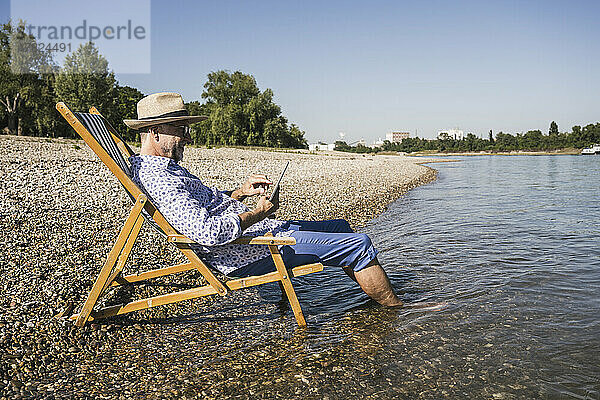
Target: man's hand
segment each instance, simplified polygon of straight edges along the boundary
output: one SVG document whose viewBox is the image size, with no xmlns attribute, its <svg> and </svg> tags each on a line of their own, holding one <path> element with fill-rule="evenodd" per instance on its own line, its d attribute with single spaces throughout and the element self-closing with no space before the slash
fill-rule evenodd
<svg viewBox="0 0 600 400">
<path fill-rule="evenodd" d="M 278 200 L 274 200 L 274 202 L 269 201 L 266 196 L 261 196 L 257 203 L 256 207 L 254 210 L 239 214 L 241 225 L 242 230 L 246 229 L 250 226 L 264 219 L 275 212 L 278 208 L 279 204 Z"/>
<path fill-rule="evenodd" d="M 279 206 L 279 202 L 278 198 L 273 200 L 272 202 L 265 196 L 261 196 L 257 203 L 255 210 L 264 215 L 265 218 L 273 213 L 277 210 Z"/>
<path fill-rule="evenodd" d="M 253 174 L 248 179 L 240 188 L 233 191 L 231 197 L 239 201 L 243 201 L 247 197 L 266 193 L 267 187 L 273 183 L 265 176 L 267 175 Z"/>
</svg>

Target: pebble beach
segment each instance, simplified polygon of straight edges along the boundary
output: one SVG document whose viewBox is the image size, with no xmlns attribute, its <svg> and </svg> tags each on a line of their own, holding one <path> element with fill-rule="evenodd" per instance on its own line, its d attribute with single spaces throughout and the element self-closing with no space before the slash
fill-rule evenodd
<svg viewBox="0 0 600 400">
<path fill-rule="evenodd" d="M 341 317 L 335 327 L 345 339 L 320 351 L 308 351 L 306 341 L 310 331 L 298 329 L 291 310 L 273 302 L 265 302 L 254 288 L 155 308 L 87 324 L 84 328 L 76 328 L 66 316 L 79 311 L 132 205 L 117 180 L 82 141 L 0 136 L 0 224 L 2 233 L 0 259 L 0 398 L 7 398 L 315 398 L 386 398 L 390 391 L 368 385 L 385 367 L 378 356 L 377 334 L 385 335 L 385 310 L 374 308 L 365 311 L 360 319 Z M 182 164 L 206 184 L 224 190 L 236 189 L 251 173 L 263 173 L 275 180 L 288 159 L 291 164 L 281 185 L 280 206 L 275 218 L 315 220 L 345 217 L 357 230 L 409 190 L 436 180 L 436 170 L 418 164 L 431 160 L 398 156 L 340 153 L 312 154 L 306 151 L 272 151 L 226 148 L 186 148 Z M 125 272 L 134 273 L 175 264 L 183 260 L 176 250 L 145 223 Z M 150 285 L 116 288 L 100 304 L 109 305 L 202 285 L 202 277 L 193 271 L 152 281 Z M 414 392 L 420 383 L 416 380 L 397 388 L 400 398 Z M 369 346 L 362 346 L 364 328 L 368 326 Z"/>
</svg>

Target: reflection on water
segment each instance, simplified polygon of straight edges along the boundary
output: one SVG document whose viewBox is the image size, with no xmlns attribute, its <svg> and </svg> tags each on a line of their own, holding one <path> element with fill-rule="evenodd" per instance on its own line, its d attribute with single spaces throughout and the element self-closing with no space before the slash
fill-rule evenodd
<svg viewBox="0 0 600 400">
<path fill-rule="evenodd" d="M 408 396 L 422 393 L 426 381 L 436 387 L 439 395 L 450 397 L 476 396 L 496 398 L 534 396 L 598 398 L 600 393 L 600 208 L 598 203 L 600 168 L 600 158 L 572 156 L 466 157 L 460 162 L 433 165 L 439 172 L 438 181 L 410 192 L 362 230 L 370 235 L 380 251 L 380 258 L 397 290 L 405 301 L 444 300 L 451 304 L 445 311 L 425 313 L 414 310 L 390 310 L 375 306 L 340 270 L 311 275 L 296 286 L 311 328 L 301 334 L 302 352 L 317 353 L 350 341 L 359 351 L 362 346 L 374 348 L 374 361 L 383 366 L 380 380 L 372 380 L 365 392 L 386 393 L 401 384 Z M 276 302 L 279 292 L 270 287 L 260 290 L 264 300 Z"/>
</svg>

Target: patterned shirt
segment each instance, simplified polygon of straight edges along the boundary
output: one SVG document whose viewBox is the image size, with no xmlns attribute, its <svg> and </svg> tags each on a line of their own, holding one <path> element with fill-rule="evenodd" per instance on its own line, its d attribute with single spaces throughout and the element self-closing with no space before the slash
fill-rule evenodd
<svg viewBox="0 0 600 400">
<path fill-rule="evenodd" d="M 267 246 L 251 245 L 227 244 L 242 235 L 259 236 L 271 231 L 276 236 L 289 236 L 290 231 L 284 229 L 285 221 L 266 219 L 252 225 L 242 232 L 239 214 L 250 211 L 246 205 L 230 197 L 226 192 L 205 186 L 198 178 L 169 158 L 149 155 L 136 155 L 129 158 L 133 180 L 152 201 L 168 222 L 180 233 L 197 242 L 190 247 L 212 267 L 226 275 L 239 268 L 270 255 Z"/>
</svg>

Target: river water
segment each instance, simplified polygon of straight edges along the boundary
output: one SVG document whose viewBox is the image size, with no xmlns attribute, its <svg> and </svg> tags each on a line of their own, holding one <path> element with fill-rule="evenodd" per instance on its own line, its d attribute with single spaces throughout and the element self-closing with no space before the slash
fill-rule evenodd
<svg viewBox="0 0 600 400">
<path fill-rule="evenodd" d="M 393 285 L 405 301 L 443 300 L 449 303 L 448 309 L 436 312 L 383 309 L 374 305 L 339 271 L 313 275 L 296 287 L 311 327 L 304 341 L 304 350 L 318 352 L 352 340 L 359 351 L 362 346 L 375 346 L 374 363 L 383 366 L 377 378 L 371 378 L 364 391 L 390 397 L 507 398 L 541 397 L 558 398 L 600 398 L 600 164 L 600 157 L 564 156 L 477 156 L 460 158 L 458 162 L 431 164 L 439 173 L 437 182 L 412 190 L 360 231 L 370 234 L 380 253 L 379 258 L 389 274 Z M 348 319 L 364 326 L 354 332 L 342 322 Z M 277 296 L 277 291 L 263 290 L 263 297 Z"/>
</svg>

